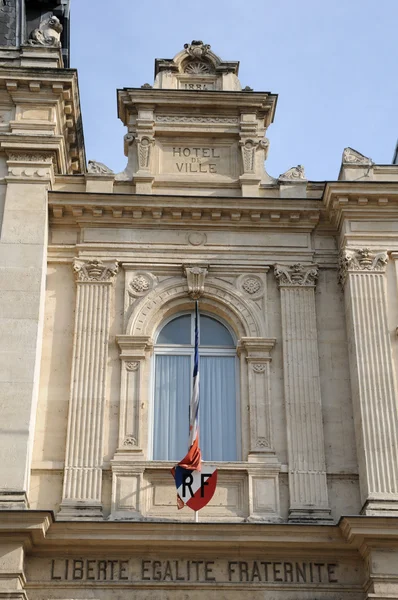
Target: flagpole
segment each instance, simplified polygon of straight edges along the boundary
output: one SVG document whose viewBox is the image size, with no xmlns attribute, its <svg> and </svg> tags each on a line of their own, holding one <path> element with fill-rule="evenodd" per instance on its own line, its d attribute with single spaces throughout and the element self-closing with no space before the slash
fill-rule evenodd
<svg viewBox="0 0 398 600">
<path fill-rule="evenodd" d="M 195 523 L 198 523 L 199 521 L 199 512 L 197 511 L 195 511 Z"/>
</svg>

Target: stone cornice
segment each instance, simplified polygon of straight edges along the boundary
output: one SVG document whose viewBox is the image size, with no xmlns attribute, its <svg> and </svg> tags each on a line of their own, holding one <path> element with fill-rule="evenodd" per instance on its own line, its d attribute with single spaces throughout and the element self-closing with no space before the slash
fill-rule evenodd
<svg viewBox="0 0 398 600">
<path fill-rule="evenodd" d="M 63 173 L 85 172 L 85 155 L 77 75 L 76 71 L 72 69 L 45 68 L 41 69 L 11 68 L 5 67 L 0 69 L 0 91 L 4 90 L 8 94 L 11 108 L 32 104 L 48 108 L 52 107 L 55 112 L 55 118 L 47 121 L 15 118 L 6 123 L 1 130 L 2 135 L 1 142 L 13 143 L 23 149 L 26 143 L 42 145 L 47 143 L 57 147 L 57 171 Z M 62 135 L 55 135 L 57 131 L 63 131 Z"/>
<path fill-rule="evenodd" d="M 378 219 L 382 218 L 387 219 L 398 217 L 398 176 L 396 181 L 368 181 L 364 182 L 356 181 L 328 182 L 326 185 L 323 198 L 323 203 L 329 219 L 334 226 L 339 229 L 345 219 L 365 220 Z"/>
<path fill-rule="evenodd" d="M 342 517 L 338 525 L 272 524 L 237 523 L 151 522 L 109 522 L 105 521 L 87 522 L 54 522 L 54 514 L 50 511 L 13 510 L 0 512 L 0 537 L 4 536 L 8 539 L 23 539 L 25 547 L 32 549 L 39 555 L 61 554 L 70 549 L 71 545 L 78 545 L 80 553 L 90 553 L 93 549 L 119 552 L 138 553 L 149 546 L 156 547 L 159 554 L 169 552 L 171 543 L 176 552 L 191 548 L 194 539 L 195 549 L 207 552 L 214 546 L 214 552 L 243 550 L 248 551 L 259 551 L 266 546 L 274 552 L 286 553 L 286 547 L 289 546 L 289 556 L 304 553 L 304 540 L 310 554 L 316 549 L 327 551 L 343 550 L 347 556 L 350 551 L 365 553 L 367 549 L 375 547 L 396 547 L 398 540 L 398 517 L 368 517 L 362 516 Z"/>
<path fill-rule="evenodd" d="M 128 224 L 129 226 L 136 221 L 140 225 L 149 225 L 161 221 L 168 224 L 176 224 L 206 223 L 214 227 L 240 227 L 281 228 L 303 229 L 311 232 L 317 226 L 321 216 L 321 206 L 319 201 L 298 199 L 296 200 L 256 198 L 179 196 L 166 196 L 119 194 L 97 194 L 52 192 L 49 197 L 50 215 L 54 224 L 96 223 L 101 224 Z"/>
<path fill-rule="evenodd" d="M 239 114 L 243 108 L 249 109 L 264 117 L 267 126 L 273 121 L 278 95 L 267 92 L 252 92 L 246 95 L 240 91 L 203 91 L 199 94 L 185 90 L 152 89 L 130 88 L 125 88 L 117 90 L 118 98 L 118 115 L 122 122 L 127 126 L 128 114 L 136 112 L 136 105 L 156 107 L 167 106 L 169 109 L 171 104 L 175 104 L 179 110 L 191 108 L 193 99 L 196 106 L 211 109 L 214 113 L 214 106 L 217 105 L 217 109 L 230 109 L 232 114 Z"/>
</svg>

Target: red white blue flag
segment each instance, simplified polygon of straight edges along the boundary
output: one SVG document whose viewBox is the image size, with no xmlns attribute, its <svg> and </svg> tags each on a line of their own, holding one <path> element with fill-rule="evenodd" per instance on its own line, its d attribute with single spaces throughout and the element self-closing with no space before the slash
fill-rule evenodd
<svg viewBox="0 0 398 600">
<path fill-rule="evenodd" d="M 199 318 L 198 301 L 196 301 L 195 308 L 195 341 L 194 358 L 193 383 L 189 415 L 189 449 L 187 455 L 180 461 L 176 467 L 172 469 L 172 473 L 175 479 L 177 490 L 177 505 L 180 510 L 186 503 L 179 493 L 181 482 L 188 481 L 193 471 L 201 471 L 201 452 L 199 446 Z"/>
</svg>

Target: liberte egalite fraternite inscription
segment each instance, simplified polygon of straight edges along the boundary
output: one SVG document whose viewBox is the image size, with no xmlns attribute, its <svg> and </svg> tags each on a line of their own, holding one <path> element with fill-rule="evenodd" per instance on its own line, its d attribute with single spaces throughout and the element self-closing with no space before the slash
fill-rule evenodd
<svg viewBox="0 0 398 600">
<path fill-rule="evenodd" d="M 302 561 L 288 561 L 252 560 L 247 561 L 231 560 L 187 560 L 177 559 L 171 560 L 133 559 L 127 560 L 72 559 L 54 559 L 51 563 L 51 581 L 96 581 L 121 582 L 125 581 L 158 582 L 196 582 L 205 583 L 209 582 L 228 583 L 250 582 L 257 583 L 329 584 L 339 583 L 337 563 Z"/>
</svg>

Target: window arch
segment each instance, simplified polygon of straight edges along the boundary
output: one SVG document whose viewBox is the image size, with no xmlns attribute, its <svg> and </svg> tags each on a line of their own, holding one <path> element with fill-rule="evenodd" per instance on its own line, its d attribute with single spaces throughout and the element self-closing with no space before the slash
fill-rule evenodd
<svg viewBox="0 0 398 600">
<path fill-rule="evenodd" d="M 192 387 L 192 381 L 194 346 L 194 313 L 182 313 L 163 323 L 156 338 L 154 357 L 154 393 L 153 459 L 178 461 L 185 456 L 188 448 L 189 406 Z M 238 459 L 237 435 L 238 431 L 237 408 L 236 355 L 236 343 L 232 334 L 225 324 L 207 314 L 200 314 L 199 362 L 200 384 L 200 413 L 199 417 L 200 439 L 203 460 L 212 461 L 233 461 Z"/>
</svg>

